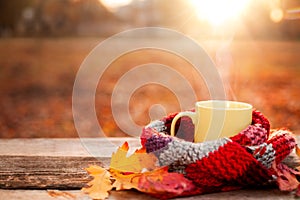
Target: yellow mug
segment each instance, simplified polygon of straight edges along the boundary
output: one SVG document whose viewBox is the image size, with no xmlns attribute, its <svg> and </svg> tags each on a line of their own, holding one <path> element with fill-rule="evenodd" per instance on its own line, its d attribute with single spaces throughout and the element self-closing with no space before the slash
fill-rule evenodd
<svg viewBox="0 0 300 200">
<path fill-rule="evenodd" d="M 194 137 L 194 142 L 202 142 L 210 140 L 214 140 L 223 137 L 230 137 L 237 134 L 251 124 L 252 120 L 252 105 L 246 103 L 234 101 L 220 100 L 210 100 L 206 101 L 202 101 L 196 102 L 195 107 L 195 112 L 185 111 L 187 112 L 181 112 L 176 115 L 172 121 L 171 128 L 171 135 L 174 136 L 175 134 L 175 126 L 178 119 L 184 116 L 191 117 L 192 121 L 195 126 Z"/>
</svg>

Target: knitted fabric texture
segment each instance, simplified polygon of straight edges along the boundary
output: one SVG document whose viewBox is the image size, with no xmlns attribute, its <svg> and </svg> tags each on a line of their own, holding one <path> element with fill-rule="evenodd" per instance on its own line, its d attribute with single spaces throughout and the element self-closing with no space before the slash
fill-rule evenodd
<svg viewBox="0 0 300 200">
<path fill-rule="evenodd" d="M 178 196 L 182 196 L 207 193 L 232 190 L 245 187 L 272 184 L 276 183 L 278 175 L 273 168 L 274 165 L 282 165 L 283 159 L 289 155 L 296 145 L 296 141 L 292 133 L 286 130 L 278 130 L 271 132 L 269 120 L 258 111 L 254 110 L 252 116 L 252 124 L 239 133 L 229 138 L 221 138 L 217 140 L 200 143 L 194 143 L 170 136 L 170 128 L 172 120 L 177 113 L 171 114 L 160 120 L 155 121 L 146 126 L 143 130 L 141 137 L 141 142 L 148 153 L 152 152 L 158 158 L 159 166 L 168 166 L 170 172 L 178 173 L 182 174 L 195 185 L 193 189 L 186 191 Z M 189 118 L 183 117 L 176 123 L 176 130 L 177 134 L 194 135 L 194 126 Z M 169 198 L 175 196 L 171 196 L 166 195 L 158 198 Z"/>
</svg>

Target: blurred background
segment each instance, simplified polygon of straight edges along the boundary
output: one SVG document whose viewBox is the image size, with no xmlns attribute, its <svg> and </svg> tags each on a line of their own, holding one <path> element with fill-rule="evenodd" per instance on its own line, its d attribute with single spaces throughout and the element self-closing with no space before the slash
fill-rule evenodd
<svg viewBox="0 0 300 200">
<path fill-rule="evenodd" d="M 176 0 L 171 2 L 166 0 L 66 0 L 13 0 L 9 1 L 1 0 L 0 33 L 2 37 L 54 37 L 63 36 L 67 37 L 74 36 L 108 36 L 130 28 L 148 26 L 160 26 L 178 29 L 187 34 L 195 36 L 207 37 L 218 36 L 223 36 L 224 33 L 215 31 L 217 25 L 227 27 L 228 32 L 228 25 L 235 26 L 236 32 L 236 37 L 240 37 L 244 38 L 250 35 L 255 38 L 280 39 L 299 39 L 300 24 L 299 21 L 300 16 L 299 12 L 300 0 L 266 0 L 262 1 L 246 0 L 237 1 L 233 0 L 221 1 L 215 0 L 211 1 L 197 0 Z"/>
<path fill-rule="evenodd" d="M 101 41 L 117 33 L 134 28 L 150 26 L 170 28 L 189 36 L 203 46 L 217 66 L 224 83 L 228 99 L 249 102 L 264 113 L 270 120 L 273 128 L 285 127 L 300 135 L 300 92 L 300 0 L 266 0 L 262 1 L 246 0 L 104 0 L 0 0 L 0 138 L 27 137 L 78 137 L 73 123 L 72 110 L 72 90 L 77 71 L 86 56 Z M 121 57 L 111 64 L 104 79 L 99 81 L 106 87 L 98 87 L 96 98 L 96 106 L 99 122 L 107 136 L 127 136 L 118 127 L 112 116 L 110 98 L 115 84 L 122 75 L 137 65 L 153 62 L 166 64 L 181 72 L 191 83 L 199 100 L 209 99 L 209 94 L 199 77 L 193 77 L 191 67 L 184 59 L 152 50 L 145 50 Z M 165 113 L 181 111 L 176 98 L 168 89 L 155 86 L 141 87 L 132 97 L 129 105 L 133 120 L 142 127 L 160 115 L 149 116 L 149 110 L 154 103 L 165 105 Z M 149 40 L 160 37 L 158 35 L 143 35 L 142 38 Z M 164 41 L 177 42 L 175 38 L 163 38 Z"/>
</svg>

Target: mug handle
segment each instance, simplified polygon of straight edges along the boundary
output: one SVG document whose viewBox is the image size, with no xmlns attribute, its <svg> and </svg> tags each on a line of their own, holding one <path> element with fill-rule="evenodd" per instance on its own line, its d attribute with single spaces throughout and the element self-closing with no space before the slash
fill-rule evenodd
<svg viewBox="0 0 300 200">
<path fill-rule="evenodd" d="M 192 120 L 192 122 L 195 126 L 196 120 L 196 112 L 186 111 L 182 112 L 181 112 L 176 115 L 173 119 L 171 125 L 171 131 L 170 129 L 171 136 L 175 136 L 175 126 L 178 119 L 184 116 L 190 117 Z"/>
</svg>

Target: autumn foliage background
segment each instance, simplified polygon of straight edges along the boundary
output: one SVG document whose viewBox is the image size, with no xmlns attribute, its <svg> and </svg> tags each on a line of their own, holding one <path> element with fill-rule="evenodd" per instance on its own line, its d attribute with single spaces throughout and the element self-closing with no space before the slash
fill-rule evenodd
<svg viewBox="0 0 300 200">
<path fill-rule="evenodd" d="M 73 123 L 72 108 L 72 92 L 74 80 L 81 63 L 88 54 L 97 44 L 113 34 L 131 28 L 147 26 L 161 26 L 175 29 L 191 37 L 200 43 L 218 66 L 226 85 L 228 98 L 251 103 L 268 117 L 273 128 L 280 127 L 286 127 L 300 135 L 300 96 L 299 92 L 300 84 L 300 41 L 299 20 L 291 20 L 274 23 L 269 21 L 266 9 L 255 4 L 251 5 L 257 10 L 249 17 L 244 17 L 242 22 L 243 26 L 235 32 L 235 36 L 228 46 L 224 41 L 229 36 L 220 34 L 222 31 L 216 32 L 209 26 L 203 22 L 198 22 L 192 18 L 187 23 L 187 16 L 181 14 L 179 18 L 175 13 L 185 5 L 183 1 L 177 0 L 178 4 L 153 3 L 139 9 L 131 10 L 127 18 L 114 14 L 98 1 L 88 0 L 66 0 L 52 1 L 24 0 L 22 4 L 17 0 L 0 0 L 0 7 L 0 106 L 0 137 L 4 138 L 25 137 L 78 137 Z M 143 51 L 117 59 L 111 66 L 102 83 L 104 87 L 98 89 L 96 96 L 96 106 L 99 122 L 107 136 L 127 136 L 116 125 L 111 112 L 110 98 L 114 85 L 124 73 L 138 64 L 151 62 L 164 63 L 177 69 L 188 76 L 191 72 L 189 64 L 182 59 L 169 55 L 163 55 L 156 51 Z M 146 125 L 151 119 L 148 113 L 150 106 L 158 102 L 166 106 L 166 112 L 178 112 L 180 108 L 174 95 L 164 88 L 153 86 L 150 88 L 145 87 L 140 89 L 133 95 L 129 105 L 134 121 L 141 126 Z M 197 81 L 190 80 L 195 89 L 199 100 L 209 98 L 206 88 Z M 220 60 L 219 54 L 224 45 L 229 56 L 229 65 L 225 68 L 220 67 L 224 61 Z M 37 17 L 29 21 L 23 11 L 31 6 L 38 10 Z M 153 18 L 153 11 L 165 14 L 159 18 Z M 147 10 L 145 20 L 139 20 L 140 13 Z"/>
</svg>

